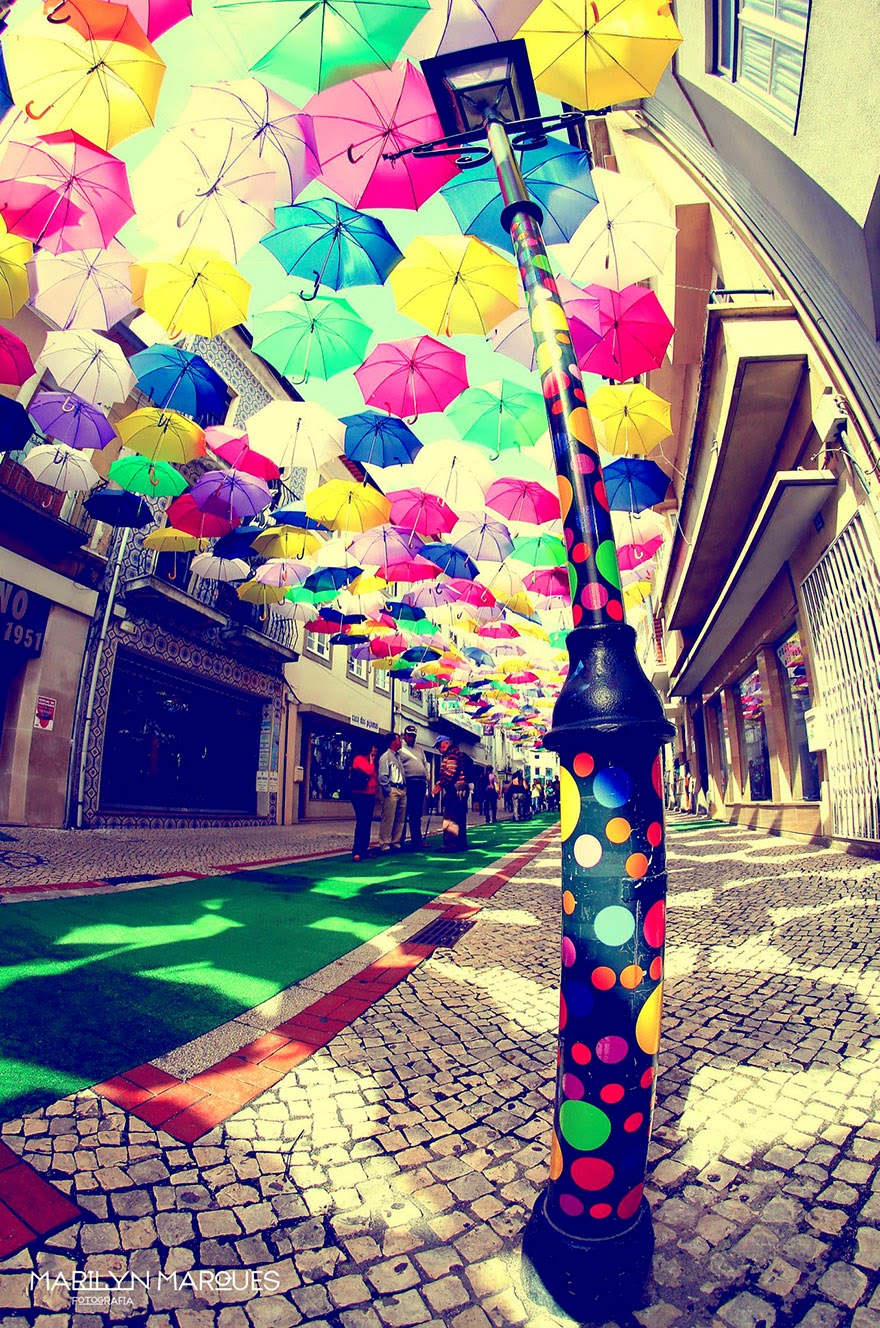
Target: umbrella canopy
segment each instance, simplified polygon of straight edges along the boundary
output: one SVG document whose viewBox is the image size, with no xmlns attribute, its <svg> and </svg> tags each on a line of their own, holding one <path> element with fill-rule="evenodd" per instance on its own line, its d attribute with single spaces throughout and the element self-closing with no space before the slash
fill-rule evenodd
<svg viewBox="0 0 880 1328">
<path fill-rule="evenodd" d="M 169 524 L 179 530 L 195 537 L 200 540 L 226 536 L 240 524 L 240 518 L 229 518 L 204 511 L 197 506 L 188 492 L 177 498 L 168 506 L 166 514 Z"/>
<path fill-rule="evenodd" d="M 275 401 L 263 407 L 248 419 L 248 438 L 257 451 L 270 458 L 282 469 L 299 466 L 309 469 L 318 469 L 340 455 L 343 449 L 344 426 L 318 403 Z"/>
<path fill-rule="evenodd" d="M 0 395 L 0 434 L 4 452 L 15 452 L 25 447 L 36 432 L 35 425 L 21 403 Z"/>
<path fill-rule="evenodd" d="M 621 572 L 628 572 L 641 568 L 652 560 L 663 544 L 663 537 L 658 535 L 651 538 L 642 543 L 630 543 L 621 545 L 618 549 L 618 564 Z"/>
<path fill-rule="evenodd" d="M 94 404 L 107 406 L 126 400 L 134 386 L 135 379 L 122 349 L 115 343 L 94 332 L 70 330 L 49 333 L 40 356 L 41 362 L 51 373 L 58 388 L 86 399 Z"/>
<path fill-rule="evenodd" d="M 515 539 L 511 557 L 518 562 L 522 562 L 533 568 L 552 568 L 563 566 L 567 560 L 565 544 L 558 537 L 543 532 L 533 536 L 522 536 Z"/>
<path fill-rule="evenodd" d="M 389 280 L 399 310 L 435 334 L 449 336 L 456 333 L 486 334 L 519 306 L 518 274 L 515 265 L 473 236 L 417 236 L 408 247 L 402 259 L 393 270 Z"/>
<path fill-rule="evenodd" d="M 629 512 L 635 514 L 661 501 L 669 490 L 670 478 L 655 462 L 649 460 L 622 458 L 604 467 L 604 477 L 609 506 L 613 510 Z"/>
<path fill-rule="evenodd" d="M 407 528 L 424 538 L 435 539 L 451 530 L 458 519 L 456 513 L 438 496 L 417 487 L 404 490 L 387 492 L 387 497 L 391 503 L 390 522 L 395 526 Z"/>
<path fill-rule="evenodd" d="M 516 34 L 525 39 L 537 89 L 583 110 L 599 110 L 612 104 L 652 96 L 660 79 L 682 39 L 668 4 L 649 0 L 541 0 Z"/>
<path fill-rule="evenodd" d="M 137 22 L 151 42 L 192 14 L 192 0 L 126 0 L 127 6 Z M 121 4 L 123 0 L 112 0 L 113 3 Z"/>
<path fill-rule="evenodd" d="M 417 419 L 420 414 L 443 411 L 467 386 L 467 368 L 465 356 L 431 337 L 422 336 L 378 345 L 354 374 L 366 403 L 382 408 L 397 416 Z"/>
<path fill-rule="evenodd" d="M 560 518 L 559 497 L 536 482 L 515 477 L 502 477 L 493 482 L 486 492 L 486 505 L 508 520 L 533 524 L 542 524 Z"/>
<path fill-rule="evenodd" d="M 167 346 L 156 344 L 131 356 L 129 363 L 136 375 L 138 389 L 160 407 L 173 407 L 176 411 L 196 418 L 224 416 L 228 405 L 228 390 L 220 375 L 200 356 L 176 346 Z"/>
<path fill-rule="evenodd" d="M 423 18 L 407 43 L 407 52 L 412 59 L 418 59 L 511 39 L 536 5 L 539 0 L 435 0 L 429 13 Z"/>
<path fill-rule="evenodd" d="M 8 233 L 0 216 L 0 317 L 12 319 L 28 300 L 30 290 L 27 264 L 33 255 L 33 247 L 30 241 L 18 235 Z"/>
<path fill-rule="evenodd" d="M 105 40 L 129 46 L 139 50 L 149 50 L 150 43 L 145 30 L 129 12 L 104 0 L 43 0 L 44 14 L 49 21 L 59 26 L 63 23 L 86 39 L 98 42 Z"/>
<path fill-rule="evenodd" d="M 183 464 L 205 454 L 206 449 L 204 433 L 195 422 L 173 411 L 162 408 L 146 407 L 132 412 L 117 423 L 117 432 L 126 446 L 152 461 L 160 460 Z"/>
<path fill-rule="evenodd" d="M 597 168 L 593 173 L 593 180 L 599 203 L 577 229 L 567 245 L 555 251 L 561 263 L 574 279 L 586 284 L 593 282 L 620 290 L 625 286 L 658 275 L 664 268 L 677 232 L 677 228 L 657 188 L 648 181 L 635 179 L 619 173 Z"/>
<path fill-rule="evenodd" d="M 544 146 L 521 154 L 521 171 L 530 196 L 540 205 L 543 214 L 542 231 L 546 243 L 563 243 L 571 239 L 584 219 L 596 206 L 597 196 L 591 180 L 590 158 L 586 151 L 550 137 Z M 488 163 L 468 169 L 444 186 L 441 192 L 452 210 L 463 233 L 475 235 L 493 245 L 513 252 L 513 242 L 501 219 L 503 205 L 494 164 Z"/>
<path fill-rule="evenodd" d="M 494 561 L 501 562 L 513 553 L 514 546 L 508 528 L 501 522 L 486 515 L 475 512 L 463 515 L 450 533 L 450 540 L 475 561 Z"/>
<path fill-rule="evenodd" d="M 132 174 L 133 195 L 137 207 L 139 228 L 160 244 L 176 249 L 197 245 L 216 251 L 234 263 L 266 234 L 274 225 L 275 172 L 253 146 L 243 146 L 231 127 L 223 134 L 206 135 L 193 129 L 168 134 Z"/>
<path fill-rule="evenodd" d="M 243 559 L 221 557 L 205 552 L 197 555 L 190 564 L 190 572 L 195 575 L 207 579 L 227 583 L 246 580 L 251 575 L 251 569 L 248 563 Z"/>
<path fill-rule="evenodd" d="M 288 274 L 314 280 L 315 292 L 321 283 L 338 290 L 344 287 L 383 283 L 403 255 L 383 224 L 375 218 L 328 198 L 321 198 L 309 203 L 298 203 L 277 212 L 275 229 L 261 241 L 278 260 Z"/>
<path fill-rule="evenodd" d="M 362 361 L 372 334 L 371 330 L 351 305 L 343 299 L 328 297 L 305 300 L 297 296 L 287 296 L 251 319 L 254 336 L 253 349 L 283 374 L 299 383 L 305 382 L 309 376 L 326 379 Z"/>
<path fill-rule="evenodd" d="M 30 403 L 29 413 L 44 434 L 57 441 L 78 449 L 101 449 L 116 437 L 115 430 L 101 410 L 87 401 L 71 393 L 45 391 L 38 394 Z"/>
<path fill-rule="evenodd" d="M 460 172 L 451 157 L 421 158 L 410 155 L 387 162 L 384 156 L 443 137 L 443 131 L 423 75 L 412 65 L 403 61 L 392 68 L 358 78 L 318 94 L 307 104 L 306 111 L 311 115 L 323 182 L 354 207 L 398 207 L 414 210 Z"/>
<path fill-rule="evenodd" d="M 548 427 L 543 395 L 509 381 L 500 380 L 482 386 L 469 388 L 458 397 L 448 411 L 449 418 L 453 421 L 465 440 L 487 449 L 496 457 L 505 449 L 519 449 L 531 447 Z"/>
<path fill-rule="evenodd" d="M 38 482 L 65 492 L 86 492 L 102 479 L 97 471 L 80 452 L 62 443 L 48 443 L 34 446 L 21 463 Z"/>
<path fill-rule="evenodd" d="M 49 133 L 36 140 L 9 139 L 0 159 L 0 177 L 3 181 L 0 208 L 8 229 L 32 240 L 51 253 L 106 247 L 134 213 L 125 163 L 72 131 Z"/>
<path fill-rule="evenodd" d="M 479 571 L 476 564 L 459 546 L 443 541 L 438 541 L 424 544 L 422 554 L 437 566 L 442 572 L 451 577 L 462 579 L 473 579 Z"/>
<path fill-rule="evenodd" d="M 595 324 L 600 337 L 579 363 L 581 370 L 619 381 L 659 368 L 674 333 L 674 328 L 653 291 L 635 284 L 618 292 L 601 286 L 589 286 L 585 293 L 590 302 L 595 304 Z"/>
<path fill-rule="evenodd" d="M 345 427 L 344 455 L 351 460 L 380 467 L 411 463 L 423 444 L 402 419 L 368 410 L 348 416 L 342 417 L 341 422 Z"/>
<path fill-rule="evenodd" d="M 6 328 L 0 328 L 0 383 L 9 386 L 19 387 L 35 373 L 35 367 L 27 347 L 20 337 Z"/>
<path fill-rule="evenodd" d="M 177 256 L 147 260 L 132 267 L 133 300 L 174 337 L 186 333 L 210 337 L 246 321 L 251 286 L 229 262 L 218 253 L 192 246 Z"/>
<path fill-rule="evenodd" d="M 614 455 L 643 455 L 651 451 L 672 433 L 671 404 L 640 383 L 619 385 L 607 385 L 597 390 L 588 400 L 588 409 L 594 425 L 596 440 L 604 449 Z"/>
<path fill-rule="evenodd" d="M 96 520 L 117 528 L 141 529 L 153 522 L 155 518 L 148 504 L 135 494 L 121 490 L 106 488 L 96 490 L 85 498 L 83 506 L 90 516 Z"/>
<path fill-rule="evenodd" d="M 188 492 L 193 502 L 202 512 L 237 522 L 254 518 L 270 504 L 272 496 L 268 485 L 254 476 L 234 470 L 223 472 L 213 472 L 200 477 Z"/>
<path fill-rule="evenodd" d="M 428 0 L 227 0 L 216 9 L 223 16 L 251 69 L 268 73 L 316 91 L 390 65 L 402 49 L 404 43 L 428 7 Z"/>
<path fill-rule="evenodd" d="M 310 118 L 257 79 L 248 78 L 233 81 L 194 86 L 177 126 L 197 128 L 202 134 L 225 136 L 231 129 L 243 147 L 254 146 L 263 164 L 275 171 L 275 201 L 289 205 L 320 171 Z"/>
<path fill-rule="evenodd" d="M 300 559 L 320 548 L 322 542 L 320 536 L 310 531 L 281 525 L 269 528 L 252 538 L 252 550 L 265 558 L 276 558 Z"/>
<path fill-rule="evenodd" d="M 334 479 L 323 484 L 317 489 L 306 495 L 306 513 L 332 530 L 361 532 L 388 522 L 391 504 L 389 500 L 378 491 L 364 484 Z"/>
<path fill-rule="evenodd" d="M 181 553 L 193 551 L 200 547 L 200 539 L 187 532 L 169 525 L 153 531 L 143 538 L 143 547 L 159 552 L 166 552 Z"/>
<path fill-rule="evenodd" d="M 29 117 L 40 121 L 41 131 L 50 134 L 59 130 L 73 130 L 98 147 L 108 148 L 153 124 L 157 101 L 166 67 L 148 41 L 139 48 L 106 36 L 85 37 L 68 24 L 53 26 L 44 16 L 33 14 L 3 35 L 3 50 L 10 88 L 15 104 L 25 110 Z M 118 6 L 124 22 L 125 8 Z"/>
<path fill-rule="evenodd" d="M 132 311 L 130 268 L 133 258 L 126 248 L 115 239 L 105 248 L 92 248 L 57 254 L 41 250 L 33 258 L 31 266 L 33 293 L 31 302 L 34 308 L 61 329 L 82 328 L 105 332 Z"/>
<path fill-rule="evenodd" d="M 112 463 L 109 470 L 109 479 L 127 491 L 149 497 L 176 497 L 186 491 L 188 484 L 183 475 L 168 462 L 151 460 L 140 455 L 120 457 Z"/>
<path fill-rule="evenodd" d="M 491 339 L 495 348 L 523 365 L 533 372 L 537 371 L 537 351 L 528 311 L 521 306 L 491 331 Z M 591 312 L 576 303 L 584 298 L 584 291 L 564 277 L 556 277 L 558 291 L 565 305 L 574 347 L 578 360 L 595 343 L 598 335 L 594 327 L 579 315 Z"/>
<path fill-rule="evenodd" d="M 437 494 L 458 513 L 483 507 L 485 492 L 495 477 L 495 473 L 483 451 L 467 444 L 451 442 L 437 442 L 426 445 L 417 456 L 407 475 L 410 483 L 417 485 L 426 491 Z"/>
<path fill-rule="evenodd" d="M 212 440 L 211 435 L 213 431 L 210 429 L 206 431 L 206 440 L 211 450 L 233 468 L 254 476 L 264 481 L 280 479 L 280 468 L 269 458 L 250 447 L 249 438 L 244 435 L 221 441 Z"/>
</svg>

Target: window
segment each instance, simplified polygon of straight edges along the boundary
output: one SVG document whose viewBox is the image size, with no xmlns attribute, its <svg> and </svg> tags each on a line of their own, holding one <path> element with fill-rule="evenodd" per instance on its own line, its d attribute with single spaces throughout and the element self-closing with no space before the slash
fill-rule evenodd
<svg viewBox="0 0 880 1328">
<path fill-rule="evenodd" d="M 389 669 L 377 669 L 374 673 L 374 691 L 390 695 L 391 687 L 391 675 Z"/>
<path fill-rule="evenodd" d="M 718 780 L 722 801 L 725 799 L 730 778 L 731 756 L 730 737 L 726 713 L 720 699 L 716 698 L 711 704 L 709 708 L 714 720 L 716 736 L 716 741 L 719 758 Z"/>
<path fill-rule="evenodd" d="M 771 787 L 769 753 L 767 743 L 763 693 L 758 669 L 740 681 L 736 689 L 741 715 L 747 772 L 747 787 L 743 792 L 749 801 L 763 801 L 771 799 Z"/>
<path fill-rule="evenodd" d="M 366 683 L 368 680 L 368 665 L 366 659 L 355 657 L 349 652 L 347 663 L 347 671 L 348 675 Z"/>
<path fill-rule="evenodd" d="M 326 633 L 319 634 L 307 632 L 305 637 L 306 641 L 306 649 L 312 655 L 322 660 L 329 661 L 331 656 L 330 635 Z"/>
<path fill-rule="evenodd" d="M 805 713 L 812 706 L 810 678 L 799 632 L 795 629 L 775 650 L 782 667 L 788 726 L 793 755 L 797 760 L 793 771 L 794 797 L 806 801 L 820 801 L 820 783 L 817 757 L 808 747 Z"/>
<path fill-rule="evenodd" d="M 348 795 L 348 770 L 351 758 L 351 741 L 340 731 L 321 731 L 312 732 L 310 740 L 309 777 L 308 789 L 309 799 L 317 801 L 344 800 Z"/>
<path fill-rule="evenodd" d="M 759 99 L 767 109 L 793 127 L 796 123 L 804 68 L 810 6 L 810 0 L 715 0 L 715 47 L 714 72 Z"/>
</svg>

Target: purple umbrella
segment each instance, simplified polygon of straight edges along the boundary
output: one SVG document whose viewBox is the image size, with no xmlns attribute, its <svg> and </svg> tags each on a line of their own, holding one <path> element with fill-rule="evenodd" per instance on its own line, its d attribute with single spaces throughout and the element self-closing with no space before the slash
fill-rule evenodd
<svg viewBox="0 0 880 1328">
<path fill-rule="evenodd" d="M 98 407 L 74 394 L 63 392 L 46 391 L 39 394 L 30 404 L 30 414 L 45 435 L 77 449 L 101 449 L 116 436 L 115 431 L 105 415 Z"/>
<path fill-rule="evenodd" d="M 349 546 L 349 551 L 360 565 L 384 566 L 414 558 L 422 548 L 424 541 L 406 527 L 383 524 L 367 530 L 353 539 Z"/>
<path fill-rule="evenodd" d="M 189 494 L 196 506 L 204 513 L 232 520 L 245 520 L 255 517 L 271 503 L 272 494 L 267 484 L 253 475 L 240 471 L 230 470 L 222 472 L 215 472 L 202 476 L 190 489 Z"/>
</svg>

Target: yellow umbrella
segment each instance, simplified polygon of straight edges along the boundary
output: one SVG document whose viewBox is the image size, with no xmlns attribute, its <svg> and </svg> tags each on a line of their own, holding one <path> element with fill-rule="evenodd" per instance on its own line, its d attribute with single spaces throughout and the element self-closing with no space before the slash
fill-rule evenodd
<svg viewBox="0 0 880 1328">
<path fill-rule="evenodd" d="M 596 391 L 588 400 L 588 409 L 595 427 L 596 439 L 605 450 L 614 455 L 644 455 L 651 451 L 672 432 L 670 403 L 641 384 L 606 385 Z"/>
<path fill-rule="evenodd" d="M 352 596 L 364 596 L 384 591 L 388 584 L 385 579 L 367 572 L 363 572 L 345 588 Z"/>
<path fill-rule="evenodd" d="M 642 603 L 651 595 L 651 581 L 642 580 L 631 583 L 623 588 L 623 594 L 624 604 L 629 608 L 633 608 Z"/>
<path fill-rule="evenodd" d="M 326 526 L 337 531 L 360 532 L 388 522 L 391 510 L 390 500 L 376 490 L 362 483 L 334 479 L 326 482 L 305 496 L 305 508 L 308 516 Z"/>
<path fill-rule="evenodd" d="M 288 587 L 268 585 L 252 578 L 244 582 L 238 587 L 236 592 L 239 598 L 247 602 L 263 605 L 280 603 L 286 596 Z"/>
<path fill-rule="evenodd" d="M 399 310 L 437 335 L 468 333 L 484 335 L 519 307 L 518 270 L 511 261 L 475 237 L 465 236 L 416 237 L 404 252 L 404 259 L 392 270 L 389 281 Z"/>
<path fill-rule="evenodd" d="M 29 299 L 29 284 L 27 264 L 33 255 L 33 247 L 30 241 L 6 231 L 6 227 L 0 218 L 0 317 L 11 320 Z"/>
<path fill-rule="evenodd" d="M 143 539 L 143 547 L 162 552 L 184 553 L 201 548 L 205 542 L 185 532 L 169 526 L 152 531 Z"/>
<path fill-rule="evenodd" d="M 653 0 L 542 0 L 516 34 L 525 39 L 537 89 L 583 110 L 597 110 L 613 104 L 652 95 L 660 78 L 683 38 L 667 4 Z"/>
<path fill-rule="evenodd" d="M 154 48 L 146 40 L 138 47 L 100 37 L 85 38 L 71 25 L 52 24 L 41 14 L 33 14 L 4 35 L 3 48 L 12 99 L 33 120 L 39 122 L 39 134 L 71 129 L 105 150 L 153 124 L 157 101 L 166 67 Z"/>
<path fill-rule="evenodd" d="M 145 407 L 135 411 L 116 423 L 117 433 L 127 447 L 153 461 L 164 461 L 182 464 L 206 453 L 205 433 L 194 421 L 174 411 L 163 408 Z"/>
<path fill-rule="evenodd" d="M 192 247 L 173 257 L 157 257 L 132 266 L 132 300 L 174 337 L 184 333 L 210 337 L 246 321 L 251 286 L 229 262 L 213 251 Z"/>
<path fill-rule="evenodd" d="M 262 556 L 268 558 L 289 558 L 300 559 L 317 550 L 322 544 L 321 538 L 314 532 L 291 526 L 279 525 L 268 529 L 253 539 L 252 544 L 253 549 Z"/>
</svg>

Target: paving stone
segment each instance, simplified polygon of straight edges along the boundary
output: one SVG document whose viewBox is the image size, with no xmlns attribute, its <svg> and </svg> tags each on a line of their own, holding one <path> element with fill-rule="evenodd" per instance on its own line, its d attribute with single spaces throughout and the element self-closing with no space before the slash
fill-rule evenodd
<svg viewBox="0 0 880 1328">
<path fill-rule="evenodd" d="M 831 1265 L 819 1280 L 818 1289 L 829 1299 L 852 1310 L 862 1298 L 868 1285 L 868 1280 L 863 1272 L 849 1264 L 838 1261 Z"/>
<path fill-rule="evenodd" d="M 860 1227 L 857 1231 L 857 1248 L 853 1261 L 861 1267 L 874 1271 L 880 1268 L 880 1230 L 872 1227 Z"/>
<path fill-rule="evenodd" d="M 414 1290 L 409 1290 L 397 1295 L 380 1298 L 374 1304 L 374 1309 L 384 1324 L 391 1328 L 409 1328 L 410 1325 L 425 1324 L 433 1317 L 419 1293 Z"/>
<path fill-rule="evenodd" d="M 776 1311 L 772 1304 L 748 1292 L 743 1292 L 718 1308 L 718 1316 L 733 1328 L 772 1328 L 776 1321 Z"/>
</svg>

